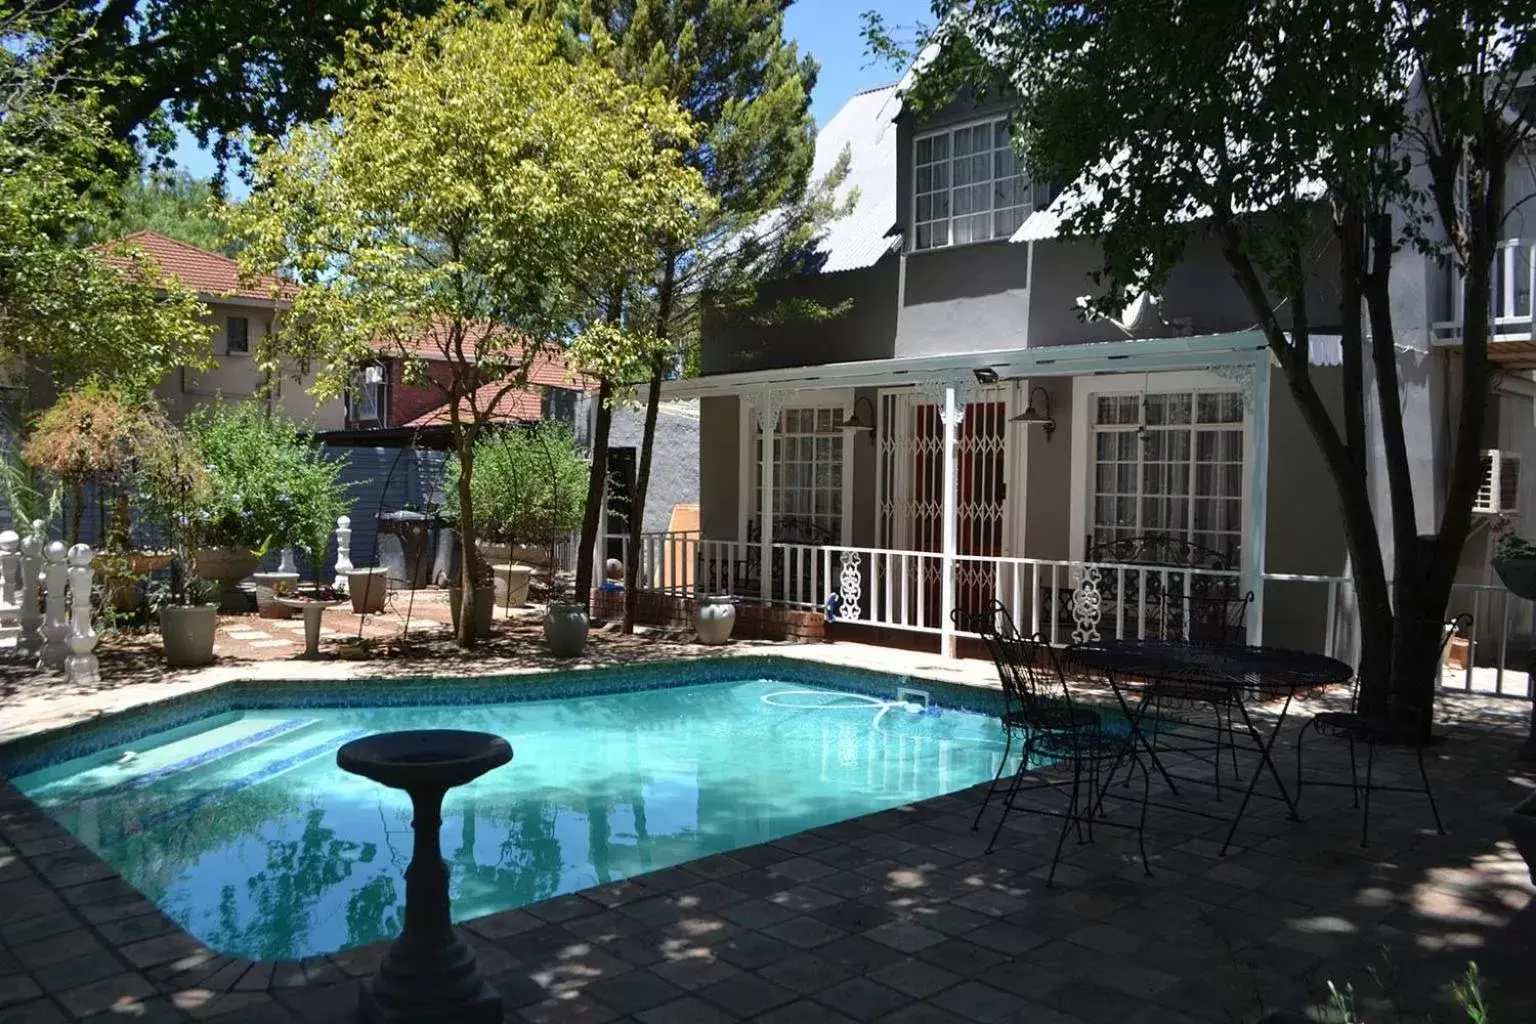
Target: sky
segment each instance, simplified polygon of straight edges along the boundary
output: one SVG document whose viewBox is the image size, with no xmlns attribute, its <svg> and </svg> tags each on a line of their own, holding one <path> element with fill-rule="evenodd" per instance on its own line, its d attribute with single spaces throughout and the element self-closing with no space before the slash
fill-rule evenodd
<svg viewBox="0 0 1536 1024">
<path fill-rule="evenodd" d="M 818 82 L 812 97 L 812 111 L 819 126 L 831 118 L 850 96 L 863 89 L 894 81 L 899 74 L 882 63 L 874 63 L 866 56 L 860 31 L 862 11 L 878 10 L 893 31 L 931 20 L 931 0 L 797 0 L 786 15 L 786 34 L 817 59 L 821 66 Z M 183 132 L 174 157 L 177 163 L 198 177 L 210 177 L 214 171 L 214 159 Z M 240 195 L 246 191 L 242 183 L 231 181 L 232 191 Z"/>
</svg>

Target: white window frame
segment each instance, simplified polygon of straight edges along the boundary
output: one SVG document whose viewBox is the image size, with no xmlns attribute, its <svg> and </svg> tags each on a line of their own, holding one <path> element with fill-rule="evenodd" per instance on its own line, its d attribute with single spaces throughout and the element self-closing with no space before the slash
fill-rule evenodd
<svg viewBox="0 0 1536 1024">
<path fill-rule="evenodd" d="M 909 251 L 914 253 L 939 251 L 967 246 L 1007 240 L 1013 232 L 997 235 L 989 232 L 989 237 L 958 243 L 954 241 L 954 160 L 953 136 L 955 132 L 974 128 L 981 125 L 991 126 L 994 131 L 998 123 L 1006 123 L 1009 118 L 1005 115 L 975 119 L 946 126 L 914 135 L 911 155 L 910 220 Z M 917 207 L 919 192 L 917 185 L 918 175 L 918 143 L 942 136 L 949 136 L 949 154 L 947 158 L 950 169 L 947 191 L 949 198 L 949 213 L 945 222 L 948 227 L 946 243 L 919 247 Z M 1019 206 L 1022 212 L 1021 225 L 1034 209 L 1034 186 L 1021 167 L 1019 177 L 1023 186 L 1024 202 Z M 994 206 L 989 212 L 994 219 L 994 232 L 997 210 Z M 993 155 L 999 150 L 994 146 L 987 151 Z M 989 184 L 999 181 L 995 176 L 988 179 Z M 923 224 L 936 224 L 941 222 L 934 220 Z"/>
<path fill-rule="evenodd" d="M 1100 395 L 1140 393 L 1211 393 L 1238 394 L 1242 399 L 1242 485 L 1240 497 L 1240 565 L 1232 567 L 1246 572 L 1253 558 L 1251 528 L 1254 440 L 1252 404 L 1235 383 L 1209 371 L 1176 371 L 1147 374 L 1128 373 L 1074 379 L 1073 391 L 1071 504 L 1070 519 L 1072 526 L 1069 549 L 1074 560 L 1086 559 L 1088 535 L 1092 532 L 1092 465 L 1095 440 L 1093 417 L 1094 402 Z"/>
<path fill-rule="evenodd" d="M 738 540 L 744 543 L 749 535 L 748 526 L 756 514 L 754 495 L 759 480 L 754 445 L 758 421 L 756 405 L 750 396 L 744 395 L 739 399 L 740 417 L 738 456 Z M 840 456 L 842 461 L 842 506 L 839 543 L 845 546 L 851 544 L 853 511 L 853 448 L 851 442 L 856 430 L 845 427 L 841 432 Z M 841 419 L 845 420 L 851 415 L 855 393 L 850 389 L 830 389 L 803 393 L 783 402 L 779 416 L 790 409 L 829 408 L 839 410 Z M 775 517 L 781 514 L 776 502 Z M 766 453 L 771 458 L 772 451 L 770 447 Z M 783 543 L 777 537 L 772 543 Z"/>
<path fill-rule="evenodd" d="M 251 351 L 250 344 L 252 323 L 250 316 L 234 315 L 226 315 L 224 332 L 226 347 L 226 355 L 248 357 Z M 233 346 L 232 335 L 230 328 L 231 323 L 237 319 L 245 323 L 245 332 L 244 347 L 238 349 Z"/>
</svg>

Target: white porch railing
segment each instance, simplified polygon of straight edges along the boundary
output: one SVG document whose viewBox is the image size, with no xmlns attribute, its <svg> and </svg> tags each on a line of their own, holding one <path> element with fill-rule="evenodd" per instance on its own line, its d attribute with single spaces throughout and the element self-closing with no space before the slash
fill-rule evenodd
<svg viewBox="0 0 1536 1024">
<path fill-rule="evenodd" d="M 844 624 L 938 635 L 953 631 L 944 614 L 944 559 L 940 553 L 867 547 L 772 544 L 768 574 L 761 572 L 761 546 L 756 542 L 707 540 L 690 531 L 642 536 L 641 589 L 681 597 L 719 593 L 765 603 L 821 611 Z M 958 608 L 978 608 L 996 598 L 1009 608 L 1020 627 L 1060 645 L 1092 637 L 1120 639 L 1188 634 L 1196 594 L 1246 594 L 1245 575 L 1239 571 L 1085 563 L 1080 561 L 961 555 L 956 557 L 953 601 Z M 1441 682 L 1445 688 L 1524 698 L 1532 694 L 1523 661 L 1512 664 L 1513 648 L 1525 649 L 1533 630 L 1533 606 L 1497 585 L 1456 585 L 1450 612 L 1472 614 L 1467 669 L 1443 668 Z M 1287 626 L 1281 639 L 1353 661 L 1357 634 L 1352 581 L 1344 576 L 1266 573 L 1271 626 Z M 1248 614 L 1232 623 L 1248 642 L 1265 642 L 1256 602 L 1237 610 Z M 1276 622 L 1292 608 L 1299 622 Z M 608 539 L 627 551 L 627 537 L 612 537 Z"/>
<path fill-rule="evenodd" d="M 1504 239 L 1497 244 L 1492 270 L 1491 305 L 1491 334 L 1495 340 L 1531 337 L 1533 332 L 1533 297 L 1536 293 L 1536 239 Z M 1440 280 L 1443 291 L 1438 302 L 1446 318 L 1433 324 L 1433 332 L 1437 340 L 1452 341 L 1461 338 L 1465 316 L 1464 297 L 1460 269 L 1453 264 L 1442 268 Z"/>
</svg>

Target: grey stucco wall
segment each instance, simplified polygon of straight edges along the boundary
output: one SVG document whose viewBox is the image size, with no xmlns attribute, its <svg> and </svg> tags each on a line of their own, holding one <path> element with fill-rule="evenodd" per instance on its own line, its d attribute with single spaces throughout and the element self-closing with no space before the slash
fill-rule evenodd
<svg viewBox="0 0 1536 1024">
<path fill-rule="evenodd" d="M 1022 495 L 1025 506 L 1021 555 L 1025 557 L 1053 559 L 1071 558 L 1071 476 L 1073 429 L 1070 412 L 1073 407 L 1073 381 L 1069 378 L 1043 378 L 1029 381 L 1025 392 L 1026 404 L 1035 387 L 1042 387 L 1049 394 L 1057 428 L 1048 436 L 1042 427 L 1013 424 L 1015 442 L 1025 445 L 1026 479 L 1011 488 L 1011 495 Z"/>
<path fill-rule="evenodd" d="M 700 497 L 700 416 L 697 402 L 663 403 L 658 412 L 650 480 L 642 527 L 646 533 L 661 532 L 668 528 L 674 507 L 680 504 L 698 504 Z M 645 409 L 641 408 L 619 408 L 613 412 L 610 431 L 609 447 L 633 447 L 638 455 L 643 439 Z"/>
<path fill-rule="evenodd" d="M 701 513 L 701 533 L 704 538 L 727 540 L 736 539 L 739 526 L 737 519 L 739 483 L 740 407 L 738 399 L 733 396 L 700 399 L 699 462 L 699 498 Z"/>
</svg>

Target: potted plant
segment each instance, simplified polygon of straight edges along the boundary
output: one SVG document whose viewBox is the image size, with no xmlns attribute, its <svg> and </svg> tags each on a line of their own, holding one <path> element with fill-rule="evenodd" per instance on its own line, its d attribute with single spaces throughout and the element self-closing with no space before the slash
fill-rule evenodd
<svg viewBox="0 0 1536 1024">
<path fill-rule="evenodd" d="M 160 520 L 172 545 L 168 590 L 158 610 L 163 649 L 168 664 L 174 667 L 195 667 L 212 663 L 218 606 L 210 600 L 212 587 L 198 578 L 190 553 L 198 547 L 202 520 L 193 511 L 209 485 L 198 454 L 183 442 L 176 442 L 144 468 L 145 504 L 150 513 Z"/>
<path fill-rule="evenodd" d="M 722 645 L 728 642 L 731 636 L 736 618 L 736 598 L 724 595 L 700 596 L 696 601 L 695 620 L 695 632 L 697 642 L 704 645 Z"/>
<path fill-rule="evenodd" d="M 1492 531 L 1496 539 L 1495 553 L 1491 564 L 1503 584 L 1516 596 L 1529 600 L 1536 600 L 1536 546 L 1515 534 L 1511 523 L 1501 517 L 1493 525 Z"/>
<path fill-rule="evenodd" d="M 211 484 L 198 512 L 205 525 L 205 545 L 193 554 L 199 576 L 221 581 L 221 603 L 230 610 L 245 609 L 245 597 L 238 592 L 237 582 L 252 574 L 269 548 L 292 546 L 323 553 L 338 516 L 345 512 L 345 486 L 339 482 L 340 463 L 325 457 L 292 423 L 272 416 L 253 403 L 194 411 L 186 427 L 205 465 Z M 285 577 L 273 581 L 275 590 L 291 581 Z"/>
</svg>

